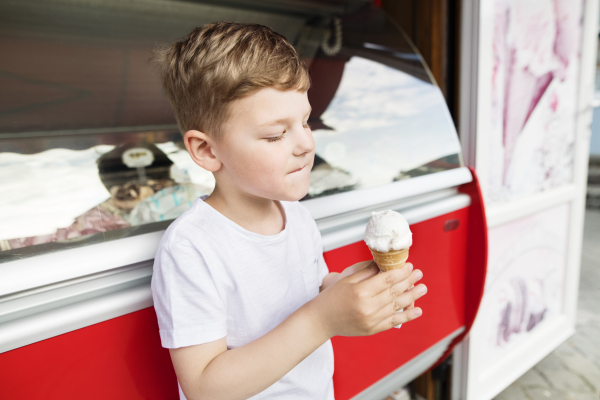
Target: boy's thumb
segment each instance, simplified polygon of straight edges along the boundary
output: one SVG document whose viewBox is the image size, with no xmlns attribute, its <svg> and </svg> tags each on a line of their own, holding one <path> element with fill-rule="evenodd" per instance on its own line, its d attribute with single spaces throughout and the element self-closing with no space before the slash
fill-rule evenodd
<svg viewBox="0 0 600 400">
<path fill-rule="evenodd" d="M 370 260 L 359 263 L 356 265 L 357 269 L 360 268 L 358 271 L 351 275 L 347 279 L 352 283 L 356 283 L 367 279 L 378 274 L 379 273 L 379 269 L 377 265 L 373 260 Z M 364 264 L 364 266 L 360 266 L 360 264 Z"/>
</svg>

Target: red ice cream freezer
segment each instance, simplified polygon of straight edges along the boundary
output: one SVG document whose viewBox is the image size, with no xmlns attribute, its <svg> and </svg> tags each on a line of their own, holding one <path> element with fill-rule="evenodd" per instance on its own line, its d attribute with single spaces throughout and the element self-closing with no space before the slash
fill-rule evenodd
<svg viewBox="0 0 600 400">
<path fill-rule="evenodd" d="M 402 212 L 412 226 L 413 238 L 409 261 L 423 271 L 428 294 L 417 302 L 425 314 L 415 321 L 370 337 L 333 337 L 335 357 L 334 389 L 337 399 L 383 399 L 449 355 L 453 346 L 468 332 L 478 308 L 486 272 L 486 223 L 476 175 L 462 163 L 460 143 L 441 92 L 414 47 L 378 6 L 368 1 L 238 2 L 121 2 L 117 1 L 45 3 L 29 0 L 4 4 L 0 19 L 0 50 L 10 56 L 0 59 L 0 242 L 0 398 L 15 399 L 174 399 L 178 397 L 176 378 L 167 351 L 161 347 L 150 291 L 153 258 L 164 229 L 200 195 L 209 194 L 214 186 L 213 176 L 195 165 L 182 147 L 181 137 L 152 66 L 148 66 L 149 49 L 157 42 L 174 40 L 198 25 L 219 20 L 262 23 L 287 36 L 310 69 L 312 87 L 308 94 L 313 110 L 310 122 L 316 142 L 316 155 L 309 192 L 302 202 L 316 220 L 322 235 L 325 258 L 332 272 L 372 257 L 362 238 L 371 212 L 390 209 Z"/>
</svg>

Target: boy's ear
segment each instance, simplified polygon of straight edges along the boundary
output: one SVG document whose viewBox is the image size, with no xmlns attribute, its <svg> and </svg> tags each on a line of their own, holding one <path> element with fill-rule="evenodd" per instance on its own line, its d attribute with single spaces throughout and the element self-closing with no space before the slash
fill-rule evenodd
<svg viewBox="0 0 600 400">
<path fill-rule="evenodd" d="M 196 130 L 188 130 L 184 136 L 184 144 L 193 161 L 203 168 L 209 171 L 214 172 L 220 169 L 221 163 L 214 154 L 212 150 L 212 139 L 204 133 Z"/>
</svg>

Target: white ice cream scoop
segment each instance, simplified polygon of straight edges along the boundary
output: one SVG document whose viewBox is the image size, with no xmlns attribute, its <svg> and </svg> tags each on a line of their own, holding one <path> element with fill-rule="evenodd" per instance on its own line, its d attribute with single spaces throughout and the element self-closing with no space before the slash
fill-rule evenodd
<svg viewBox="0 0 600 400">
<path fill-rule="evenodd" d="M 382 252 L 388 252 L 398 250 L 408 249 L 412 244 L 412 233 L 406 220 L 400 213 L 390 210 L 379 212 L 373 212 L 370 220 L 367 225 L 365 232 L 365 242 L 370 249 Z"/>
</svg>

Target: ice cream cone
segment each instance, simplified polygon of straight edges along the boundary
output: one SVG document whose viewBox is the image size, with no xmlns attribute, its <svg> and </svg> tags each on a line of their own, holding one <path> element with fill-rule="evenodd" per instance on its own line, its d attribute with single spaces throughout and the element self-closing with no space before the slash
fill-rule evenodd
<svg viewBox="0 0 600 400">
<path fill-rule="evenodd" d="M 373 256 L 373 260 L 375 261 L 382 272 L 395 269 L 401 268 L 405 263 L 408 257 L 409 249 L 396 250 L 392 250 L 387 252 L 382 252 L 369 248 Z"/>
</svg>

